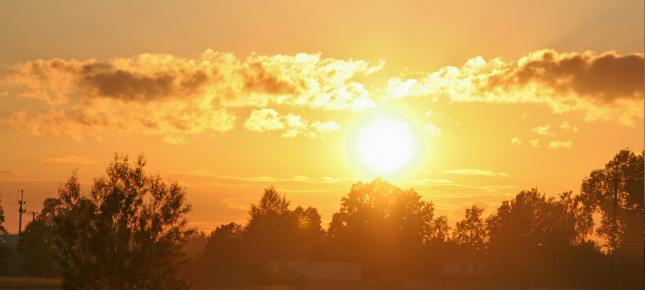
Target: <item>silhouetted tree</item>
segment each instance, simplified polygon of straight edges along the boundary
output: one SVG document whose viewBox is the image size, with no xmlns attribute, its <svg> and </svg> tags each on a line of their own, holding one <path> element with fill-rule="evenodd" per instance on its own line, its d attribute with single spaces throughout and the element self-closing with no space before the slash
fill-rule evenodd
<svg viewBox="0 0 645 290">
<path fill-rule="evenodd" d="M 236 284 L 242 284 L 250 279 L 248 274 L 249 270 L 245 265 L 246 254 L 242 238 L 243 232 L 243 227 L 235 223 L 218 226 L 209 236 L 203 254 L 195 262 L 193 272 L 197 279 L 211 285 Z"/>
<path fill-rule="evenodd" d="M 248 261 L 253 264 L 260 265 L 273 260 L 298 260 L 315 258 L 319 253 L 323 235 L 320 223 L 321 218 L 316 209 L 298 207 L 293 210 L 289 210 L 290 203 L 285 196 L 277 192 L 272 186 L 265 190 L 258 204 L 252 204 L 249 221 L 244 230 L 244 240 L 250 257 Z"/>
<path fill-rule="evenodd" d="M 185 190 L 176 183 L 166 184 L 159 176 L 146 174 L 144 170 L 145 164 L 143 157 L 139 157 L 136 162 L 130 163 L 127 157 L 120 158 L 117 156 L 107 168 L 105 176 L 95 180 L 89 197 L 82 197 L 78 180 L 75 174 L 59 190 L 59 203 L 54 221 L 58 237 L 57 250 L 62 268 L 64 289 L 180 289 L 187 288 L 187 284 L 178 278 L 178 264 L 183 261 L 181 247 L 184 241 L 193 231 L 187 227 L 186 215 L 191 207 L 186 203 Z"/>
<path fill-rule="evenodd" d="M 460 276 L 458 282 L 471 278 L 476 283 L 486 282 L 505 288 L 549 288 L 560 287 L 580 289 L 638 289 L 642 278 L 642 258 L 629 260 L 638 249 L 643 250 L 641 230 L 645 230 L 641 200 L 643 195 L 642 156 L 622 150 L 604 169 L 595 171 L 584 181 L 580 196 L 569 191 L 551 197 L 535 189 L 521 191 L 513 198 L 504 202 L 484 220 L 482 208 L 474 206 L 466 210 L 464 219 L 456 223 L 452 232 L 446 216 L 434 218 L 434 206 L 413 190 L 403 190 L 380 179 L 352 185 L 348 194 L 341 199 L 340 210 L 334 214 L 327 233 L 320 226 L 321 218 L 315 208 L 291 207 L 287 198 L 271 187 L 266 189 L 259 202 L 251 206 L 248 223 L 244 226 L 233 223 L 218 227 L 210 236 L 197 268 L 206 269 L 205 276 L 217 285 L 277 282 L 274 277 L 267 276 L 262 267 L 271 261 L 282 260 L 316 261 L 320 259 L 362 264 L 364 277 L 390 289 L 403 288 L 402 281 L 416 277 L 449 280 L 458 276 L 441 276 L 445 266 L 466 256 L 485 262 L 484 276 Z M 601 213 L 601 223 L 596 233 L 606 240 L 606 254 L 594 240 L 594 213 Z M 612 257 L 616 257 L 616 268 L 612 270 Z M 617 280 L 607 278 L 618 271 Z"/>
<path fill-rule="evenodd" d="M 2 209 L 2 200 L 0 195 L 0 234 L 6 234 L 7 232 L 6 228 L 4 226 L 5 219 L 3 207 Z"/>
<path fill-rule="evenodd" d="M 586 280 L 591 281 L 604 273 L 602 267 L 602 257 L 592 255 L 598 252 L 591 243 L 584 239 L 590 228 L 590 221 L 579 211 L 583 208 L 578 198 L 573 198 L 570 192 L 561 194 L 558 199 L 549 198 L 535 189 L 522 191 L 512 200 L 503 202 L 496 212 L 487 219 L 487 228 L 490 240 L 488 258 L 491 269 L 497 277 L 506 281 L 520 284 L 538 286 L 570 285 L 580 287 L 584 281 L 574 280 L 575 277 L 592 276 Z M 595 269 L 586 268 L 582 261 L 592 261 L 596 263 Z M 579 253 L 584 253 L 590 259 L 584 259 Z"/>
<path fill-rule="evenodd" d="M 4 243 L 0 242 L 0 275 L 14 275 L 18 273 L 15 265 L 18 260 L 18 256 L 14 248 Z M 0 234 L 7 234 L 7 231 L 3 224 L 4 224 L 5 219 L 0 198 Z"/>
<path fill-rule="evenodd" d="M 347 196 L 342 198 L 339 212 L 334 214 L 329 229 L 330 247 L 334 258 L 343 261 L 359 262 L 364 265 L 365 274 L 374 278 L 395 280 L 399 280 L 403 275 L 418 275 L 426 269 L 422 265 L 424 258 L 423 252 L 426 244 L 432 238 L 442 239 L 447 235 L 443 232 L 447 229 L 442 220 L 434 221 L 434 209 L 433 204 L 422 200 L 420 195 L 412 189 L 404 191 L 397 187 L 380 179 L 376 179 L 369 183 L 357 183 L 353 185 Z"/>
<path fill-rule="evenodd" d="M 60 267 L 56 259 L 56 237 L 54 223 L 55 211 L 59 203 L 59 199 L 49 198 L 43 202 L 43 207 L 36 219 L 28 224 L 22 234 L 18 247 L 18 249 L 23 258 L 23 266 L 24 270 L 28 275 L 35 276 L 56 276 L 60 274 Z"/>
<path fill-rule="evenodd" d="M 596 233 L 605 240 L 605 246 L 612 258 L 612 273 L 615 283 L 626 289 L 643 289 L 642 275 L 643 271 L 643 194 L 644 190 L 643 175 L 643 156 L 625 149 L 619 152 L 607 163 L 603 169 L 594 170 L 583 182 L 581 188 L 581 197 L 585 205 L 589 218 L 595 212 L 599 212 L 602 217 Z"/>
<path fill-rule="evenodd" d="M 251 205 L 248 223 L 244 226 L 232 223 L 220 226 L 210 234 L 203 256 L 194 264 L 196 274 L 200 280 L 220 285 L 233 284 L 266 283 L 275 282 L 266 267 L 269 262 L 291 260 L 315 260 L 320 258 L 324 244 L 324 232 L 321 226 L 321 218 L 316 209 L 311 207 L 305 208 L 299 206 L 294 209 L 290 209 L 290 203 L 285 196 L 277 192 L 273 186 L 265 189 L 259 202 Z"/>
<path fill-rule="evenodd" d="M 448 220 L 446 216 L 440 216 L 433 220 L 431 224 L 431 229 L 427 237 L 427 243 L 440 243 L 447 242 L 450 238 L 450 232 L 451 228 L 449 224 L 448 225 Z"/>
<path fill-rule="evenodd" d="M 484 209 L 474 205 L 472 207 L 465 210 L 465 215 L 464 219 L 456 223 L 453 234 L 453 240 L 459 245 L 472 254 L 484 254 L 487 238 L 485 223 L 482 215 Z"/>
</svg>

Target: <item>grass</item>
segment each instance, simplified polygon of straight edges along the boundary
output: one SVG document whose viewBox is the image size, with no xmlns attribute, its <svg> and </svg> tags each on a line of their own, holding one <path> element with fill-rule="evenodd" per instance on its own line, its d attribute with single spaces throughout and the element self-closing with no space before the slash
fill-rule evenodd
<svg viewBox="0 0 645 290">
<path fill-rule="evenodd" d="M 61 289 L 61 279 L 46 278 L 26 277 L 0 277 L 0 289 L 7 290 L 12 290 L 16 289 L 25 290 L 38 290 L 45 289 L 49 290 L 54 289 Z"/>
</svg>

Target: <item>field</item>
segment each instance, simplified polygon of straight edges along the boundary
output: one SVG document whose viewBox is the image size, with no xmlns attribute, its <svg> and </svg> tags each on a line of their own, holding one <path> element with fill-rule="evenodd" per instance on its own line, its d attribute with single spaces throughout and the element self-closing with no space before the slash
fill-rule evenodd
<svg viewBox="0 0 645 290">
<path fill-rule="evenodd" d="M 0 277 L 0 289 L 5 290 L 11 290 L 16 289 L 27 290 L 25 289 L 33 290 L 48 289 L 46 290 L 57 289 L 61 289 L 61 280 L 59 279 L 42 278 L 26 277 Z"/>
</svg>

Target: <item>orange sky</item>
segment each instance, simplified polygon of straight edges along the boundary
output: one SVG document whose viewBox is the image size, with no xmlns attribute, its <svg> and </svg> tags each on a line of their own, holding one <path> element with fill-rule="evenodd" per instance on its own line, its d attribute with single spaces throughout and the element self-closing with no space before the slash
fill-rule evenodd
<svg viewBox="0 0 645 290">
<path fill-rule="evenodd" d="M 381 175 L 403 187 L 413 187 L 453 221 L 462 216 L 463 209 L 475 203 L 490 211 L 522 189 L 536 186 L 549 194 L 578 189 L 581 180 L 592 170 L 601 167 L 622 147 L 643 151 L 643 1 L 454 1 L 439 4 L 428 1 L 328 1 L 317 5 L 302 1 L 180 1 L 138 1 L 134 6 L 128 1 L 82 2 L 3 1 L 0 5 L 0 189 L 8 229 L 16 231 L 18 189 L 25 189 L 28 210 L 38 210 L 43 198 L 55 196 L 57 186 L 76 169 L 86 185 L 101 174 L 115 152 L 147 155 L 150 170 L 186 186 L 194 209 L 190 219 L 204 231 L 228 221 L 245 221 L 248 205 L 259 197 L 264 187 L 274 185 L 296 204 L 316 206 L 328 221 L 352 183 Z M 411 160 L 400 170 L 387 173 L 375 172 L 357 157 L 356 138 L 370 121 L 388 118 L 408 124 L 417 146 Z"/>
</svg>

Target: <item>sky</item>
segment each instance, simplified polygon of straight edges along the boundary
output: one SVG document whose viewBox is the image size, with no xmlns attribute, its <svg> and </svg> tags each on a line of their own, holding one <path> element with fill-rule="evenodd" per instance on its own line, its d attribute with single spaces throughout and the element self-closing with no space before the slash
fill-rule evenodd
<svg viewBox="0 0 645 290">
<path fill-rule="evenodd" d="M 131 156 L 146 155 L 149 171 L 185 186 L 192 206 L 191 222 L 205 232 L 230 221 L 245 222 L 250 204 L 259 199 L 264 187 L 273 185 L 296 205 L 316 206 L 327 223 L 352 184 L 380 176 L 403 188 L 415 188 L 424 198 L 434 202 L 437 214 L 446 215 L 453 222 L 463 217 L 463 210 L 473 204 L 483 206 L 487 215 L 521 190 L 535 187 L 549 195 L 578 190 L 583 177 L 602 166 L 622 148 L 643 151 L 643 1 L 412 1 L 157 1 L 6 1 L 0 2 L 0 193 L 9 231 L 16 231 L 19 191 L 24 189 L 27 211 L 38 211 L 43 198 L 55 197 L 58 186 L 76 170 L 86 193 L 117 153 Z"/>
</svg>

